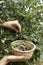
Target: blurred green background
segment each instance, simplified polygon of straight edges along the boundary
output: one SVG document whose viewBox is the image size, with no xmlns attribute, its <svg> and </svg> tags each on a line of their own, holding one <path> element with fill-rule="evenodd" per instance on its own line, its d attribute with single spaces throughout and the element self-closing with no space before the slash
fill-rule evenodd
<svg viewBox="0 0 43 65">
<path fill-rule="evenodd" d="M 7 22 L 5 21 L 9 21 L 12 20 L 10 21 L 17 20 L 18 20 L 21 25 L 22 29 L 21 33 L 18 33 L 18 35 L 15 31 L 7 29 L 0 27 L 0 60 L 4 55 L 8 55 L 11 54 L 10 43 L 15 40 L 21 40 L 19 39 L 23 40 L 21 39 L 26 40 L 32 41 L 35 45 L 36 43 L 36 47 L 37 46 L 32 58 L 29 60 L 28 60 L 25 62 L 10 63 L 7 65 L 33 65 L 37 63 L 40 63 L 40 61 L 43 61 L 43 0 L 0 0 L 0 23 Z"/>
</svg>

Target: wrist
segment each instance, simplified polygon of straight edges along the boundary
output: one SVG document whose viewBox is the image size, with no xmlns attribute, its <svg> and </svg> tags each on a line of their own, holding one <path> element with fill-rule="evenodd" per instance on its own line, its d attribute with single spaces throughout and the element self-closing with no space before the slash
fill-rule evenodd
<svg viewBox="0 0 43 65">
<path fill-rule="evenodd" d="M 7 56 L 4 56 L 0 61 L 0 65 L 6 65 L 8 63 L 7 59 L 8 61 Z"/>
<path fill-rule="evenodd" d="M 6 63 L 10 63 L 9 62 L 8 56 L 5 56 L 4 58 L 6 62 Z"/>
</svg>

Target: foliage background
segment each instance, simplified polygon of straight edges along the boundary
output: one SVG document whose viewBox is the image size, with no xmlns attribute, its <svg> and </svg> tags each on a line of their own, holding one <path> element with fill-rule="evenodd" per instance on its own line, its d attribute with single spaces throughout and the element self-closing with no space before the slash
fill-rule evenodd
<svg viewBox="0 0 43 65">
<path fill-rule="evenodd" d="M 0 30 L 0 60 L 4 55 L 8 55 L 11 54 L 10 43 L 13 41 L 19 39 L 17 40 L 21 39 L 28 40 L 34 42 L 34 45 L 35 43 L 37 47 L 34 53 L 32 58 L 31 59 L 26 61 L 27 62 L 10 63 L 8 64 L 11 65 L 15 65 L 13 64 L 20 65 L 25 65 L 23 64 L 28 65 L 32 65 L 33 63 L 33 65 L 38 62 L 41 61 L 43 61 L 43 1 L 41 0 L 0 0 L 0 23 L 2 23 L 6 21 L 8 21 L 12 20 L 10 21 L 14 20 L 18 20 L 20 23 L 22 27 L 22 32 L 18 34 L 12 30 L 6 29 L 1 27 Z"/>
</svg>

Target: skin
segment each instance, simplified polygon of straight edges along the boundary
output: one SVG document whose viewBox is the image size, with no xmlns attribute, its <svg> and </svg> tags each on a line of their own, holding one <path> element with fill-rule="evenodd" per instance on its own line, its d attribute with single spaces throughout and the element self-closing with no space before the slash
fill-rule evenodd
<svg viewBox="0 0 43 65">
<path fill-rule="evenodd" d="M 3 27 L 11 29 L 16 31 L 17 32 L 21 32 L 21 26 L 19 22 L 17 21 L 19 20 L 14 20 L 16 21 L 9 21 L 2 23 L 0 23 L 0 27 Z"/>
<path fill-rule="evenodd" d="M 26 58 L 23 56 L 18 56 L 11 55 L 7 56 L 4 56 L 0 61 L 0 65 L 5 65 L 10 62 L 16 62 L 21 61 L 25 61 Z M 9 21 L 4 23 L 0 23 L 0 27 L 3 27 L 11 29 L 16 31 L 17 32 L 21 32 L 21 26 L 18 21 L 19 20 L 14 20 L 16 21 Z"/>
<path fill-rule="evenodd" d="M 8 56 L 4 56 L 0 61 L 0 65 L 5 65 L 10 62 L 16 62 L 21 61 L 25 61 L 27 59 L 23 56 L 18 56 L 10 55 Z"/>
</svg>

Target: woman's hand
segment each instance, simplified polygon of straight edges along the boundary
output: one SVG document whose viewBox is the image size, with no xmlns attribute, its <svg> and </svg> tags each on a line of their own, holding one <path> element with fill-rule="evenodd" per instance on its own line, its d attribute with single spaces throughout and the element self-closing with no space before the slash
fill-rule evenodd
<svg viewBox="0 0 43 65">
<path fill-rule="evenodd" d="M 3 27 L 11 29 L 16 31 L 17 32 L 21 32 L 21 26 L 19 22 L 17 21 L 19 20 L 14 20 L 16 21 L 9 21 L 2 23 L 0 23 L 0 27 Z"/>
<path fill-rule="evenodd" d="M 8 56 L 4 56 L 0 61 L 0 65 L 5 65 L 10 62 L 16 62 L 21 61 L 25 61 L 27 59 L 23 56 L 17 56 L 12 55 Z"/>
</svg>

